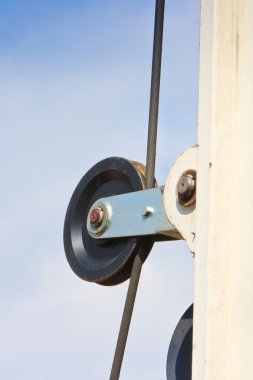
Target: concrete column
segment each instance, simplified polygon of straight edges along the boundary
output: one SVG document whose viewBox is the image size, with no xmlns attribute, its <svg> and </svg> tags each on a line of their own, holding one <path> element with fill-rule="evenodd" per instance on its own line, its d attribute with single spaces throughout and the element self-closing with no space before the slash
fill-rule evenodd
<svg viewBox="0 0 253 380">
<path fill-rule="evenodd" d="M 199 128 L 198 139 L 199 146 L 197 170 L 198 179 L 197 193 L 195 276 L 195 291 L 193 353 L 193 380 L 253 380 L 253 199 L 253 0 L 201 0 L 200 70 L 199 101 Z"/>
</svg>

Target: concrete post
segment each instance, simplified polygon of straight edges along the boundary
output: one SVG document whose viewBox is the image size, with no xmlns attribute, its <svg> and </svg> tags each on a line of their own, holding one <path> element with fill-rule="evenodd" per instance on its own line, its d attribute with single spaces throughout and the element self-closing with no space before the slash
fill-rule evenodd
<svg viewBox="0 0 253 380">
<path fill-rule="evenodd" d="M 199 105 L 199 146 L 197 170 L 198 181 L 197 186 L 196 241 L 195 270 L 195 291 L 193 353 L 193 380 L 253 380 L 252 364 L 253 360 L 253 145 L 253 0 L 202 0 L 201 6 L 200 70 Z"/>
</svg>

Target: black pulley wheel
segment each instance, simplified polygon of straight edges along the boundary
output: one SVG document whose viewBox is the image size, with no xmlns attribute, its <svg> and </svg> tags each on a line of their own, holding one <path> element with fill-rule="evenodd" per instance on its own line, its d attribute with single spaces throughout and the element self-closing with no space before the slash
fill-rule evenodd
<svg viewBox="0 0 253 380">
<path fill-rule="evenodd" d="M 129 161 L 123 158 L 113 157 L 101 161 L 91 168 L 83 177 L 77 186 L 71 198 L 66 214 L 64 228 L 64 246 L 67 259 L 72 269 L 78 276 L 84 280 L 98 283 L 104 285 L 116 285 L 128 279 L 131 274 L 132 264 L 136 253 L 140 253 L 144 262 L 154 244 L 154 237 L 130 237 L 107 239 L 96 239 L 91 237 L 87 230 L 86 224 L 89 211 L 94 202 L 101 198 L 137 191 L 145 189 L 145 167 L 138 163 Z"/>
<path fill-rule="evenodd" d="M 193 303 L 186 311 L 182 317 L 177 325 L 172 337 L 168 352 L 166 373 L 167 371 L 167 380 L 191 380 L 192 364 L 192 345 L 193 323 Z"/>
</svg>

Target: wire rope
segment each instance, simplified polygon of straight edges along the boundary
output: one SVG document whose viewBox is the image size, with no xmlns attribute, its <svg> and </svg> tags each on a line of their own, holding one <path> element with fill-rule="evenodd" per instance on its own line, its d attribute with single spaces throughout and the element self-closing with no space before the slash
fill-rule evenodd
<svg viewBox="0 0 253 380">
<path fill-rule="evenodd" d="M 155 19 L 154 31 L 153 50 L 150 97 L 148 132 L 147 148 L 146 167 L 146 187 L 150 188 L 154 187 L 155 179 L 156 143 L 157 141 L 157 131 L 158 117 L 161 69 L 162 47 L 163 35 L 164 13 L 165 0 L 156 0 Z M 136 255 L 133 263 L 131 275 L 126 299 L 116 346 L 110 377 L 110 380 L 118 380 L 120 375 L 129 329 L 138 287 L 142 266 L 144 253 L 141 253 Z"/>
</svg>

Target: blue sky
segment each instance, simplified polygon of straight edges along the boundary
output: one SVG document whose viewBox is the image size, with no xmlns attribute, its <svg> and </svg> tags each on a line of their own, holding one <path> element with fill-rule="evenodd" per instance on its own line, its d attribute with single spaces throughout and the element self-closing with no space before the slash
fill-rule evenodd
<svg viewBox="0 0 253 380">
<path fill-rule="evenodd" d="M 0 1 L 0 107 L 2 180 L 1 193 L 1 259 L 0 280 L 1 328 L 0 377 L 7 380 L 57 380 L 82 379 L 97 380 L 108 379 L 128 283 L 112 288 L 107 288 L 83 282 L 73 274 L 65 259 L 62 240 L 63 223 L 68 202 L 76 185 L 85 172 L 101 159 L 117 155 L 145 163 L 154 12 L 155 1 Z M 122 372 L 122 380 L 165 380 L 166 357 L 170 339 L 178 320 L 193 299 L 193 260 L 184 242 L 156 244 L 144 266 Z M 199 38 L 199 0 L 169 0 L 166 5 L 156 177 L 160 185 L 164 184 L 170 167 L 179 154 L 197 141 L 198 44 Z"/>
</svg>

